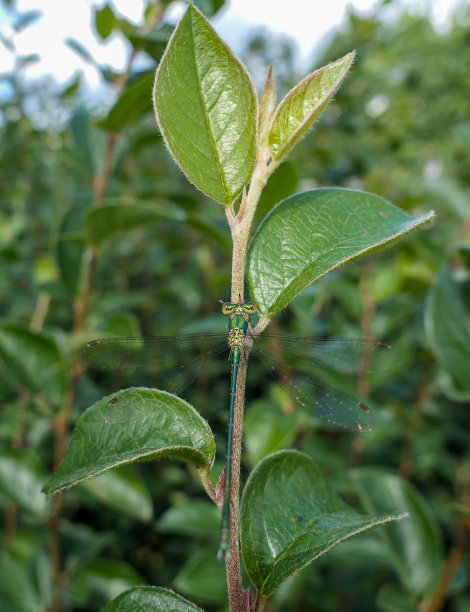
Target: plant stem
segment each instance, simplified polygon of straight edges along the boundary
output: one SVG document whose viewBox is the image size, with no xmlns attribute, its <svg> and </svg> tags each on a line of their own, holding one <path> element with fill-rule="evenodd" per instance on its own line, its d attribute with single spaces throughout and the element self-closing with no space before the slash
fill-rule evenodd
<svg viewBox="0 0 470 612">
<path fill-rule="evenodd" d="M 470 520 L 466 517 L 462 517 L 459 522 L 454 541 L 454 545 L 449 555 L 446 566 L 433 594 L 431 601 L 428 603 L 423 603 L 420 607 L 420 612 L 439 612 L 443 606 L 449 586 L 456 572 L 464 557 L 467 546 L 469 542 L 470 534 Z M 470 509 L 470 494 L 466 501 L 466 507 Z"/>
<path fill-rule="evenodd" d="M 230 495 L 230 543 L 229 556 L 227 562 L 227 576 L 228 592 L 231 612 L 244 612 L 244 595 L 241 577 L 239 545 L 239 501 L 242 434 L 247 360 L 242 357 L 238 372 L 234 411 L 232 438 L 232 471 Z M 248 194 L 244 191 L 238 212 L 235 216 L 232 206 L 226 208 L 227 219 L 231 230 L 233 245 L 231 302 L 243 301 L 244 297 L 245 271 L 247 251 L 254 216 L 261 192 L 269 175 L 268 169 L 261 154 L 254 169 Z"/>
</svg>

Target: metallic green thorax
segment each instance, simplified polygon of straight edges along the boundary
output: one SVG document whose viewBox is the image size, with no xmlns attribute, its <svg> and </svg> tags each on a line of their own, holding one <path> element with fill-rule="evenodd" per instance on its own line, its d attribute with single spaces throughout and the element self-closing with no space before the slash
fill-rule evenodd
<svg viewBox="0 0 470 612">
<path fill-rule="evenodd" d="M 232 367 L 231 376 L 230 403 L 227 445 L 225 482 L 224 493 L 224 503 L 219 548 L 218 559 L 227 559 L 229 547 L 230 513 L 230 499 L 231 479 L 234 411 L 239 362 L 245 346 L 246 335 L 248 331 L 250 316 L 256 312 L 256 307 L 251 302 L 245 303 L 228 303 L 222 302 L 222 313 L 230 317 L 228 327 L 229 332 L 228 337 L 228 341 L 231 351 L 231 363 Z"/>
</svg>

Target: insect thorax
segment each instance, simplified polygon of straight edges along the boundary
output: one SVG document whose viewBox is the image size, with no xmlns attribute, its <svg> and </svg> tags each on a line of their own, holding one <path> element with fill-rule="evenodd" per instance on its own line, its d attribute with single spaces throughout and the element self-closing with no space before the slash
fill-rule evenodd
<svg viewBox="0 0 470 612">
<path fill-rule="evenodd" d="M 246 330 L 241 328 L 236 327 L 229 330 L 228 339 L 228 343 L 231 349 L 235 347 L 243 347 L 245 343 Z"/>
</svg>

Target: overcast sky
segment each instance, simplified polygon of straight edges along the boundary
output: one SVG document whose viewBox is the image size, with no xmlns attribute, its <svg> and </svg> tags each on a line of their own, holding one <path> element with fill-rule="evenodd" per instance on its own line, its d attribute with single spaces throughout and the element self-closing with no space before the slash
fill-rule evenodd
<svg viewBox="0 0 470 612">
<path fill-rule="evenodd" d="M 21 54 L 38 53 L 42 60 L 29 68 L 28 76 L 33 78 L 46 74 L 52 74 L 60 83 L 67 82 L 77 70 L 82 71 L 91 87 L 98 87 L 99 79 L 97 73 L 65 45 L 64 40 L 70 36 L 81 42 L 100 63 L 108 64 L 118 69 L 124 66 L 126 59 L 126 49 L 119 35 L 114 35 L 103 45 L 96 38 L 92 24 L 92 7 L 104 5 L 104 1 L 92 0 L 17 0 L 16 5 L 19 11 L 39 9 L 43 15 L 40 20 L 16 37 L 16 45 Z M 310 0 L 290 0 L 286 3 L 273 0 L 231 0 L 211 22 L 219 33 L 237 52 L 251 29 L 264 25 L 279 33 L 284 33 L 295 39 L 299 52 L 299 58 L 306 70 L 313 50 L 329 31 L 340 26 L 345 16 L 347 5 L 351 4 L 363 11 L 370 10 L 377 0 L 328 0 L 324 3 Z M 432 15 L 438 27 L 444 27 L 451 8 L 459 0 L 396 0 L 394 4 L 399 4 L 415 10 L 426 8 L 426 12 Z M 139 22 L 145 0 L 111 0 L 116 10 L 131 21 Z M 0 73 L 12 69 L 11 57 L 0 44 Z M 186 6 L 184 2 L 175 2 L 169 18 L 176 21 Z M 5 15 L 0 9 L 0 28 L 8 34 L 9 24 Z"/>
</svg>

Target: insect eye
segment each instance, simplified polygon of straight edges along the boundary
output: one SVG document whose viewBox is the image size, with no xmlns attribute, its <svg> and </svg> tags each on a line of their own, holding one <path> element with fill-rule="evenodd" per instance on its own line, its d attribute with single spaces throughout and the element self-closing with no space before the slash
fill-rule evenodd
<svg viewBox="0 0 470 612">
<path fill-rule="evenodd" d="M 256 309 L 255 305 L 251 302 L 247 303 L 243 303 L 242 307 L 245 313 L 250 315 L 256 313 Z"/>
<path fill-rule="evenodd" d="M 235 304 L 227 303 L 223 303 L 222 306 L 222 313 L 225 315 L 229 315 L 233 314 L 233 313 L 237 307 L 237 305 Z"/>
</svg>

